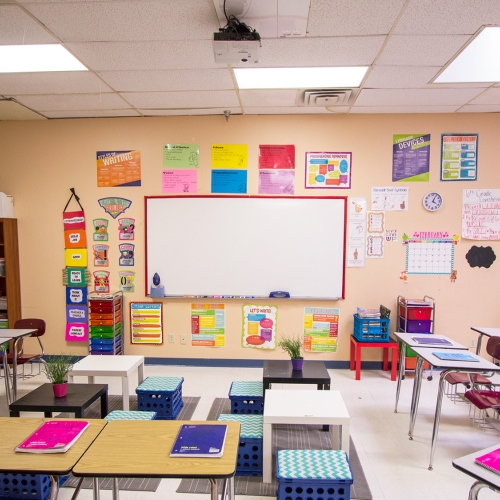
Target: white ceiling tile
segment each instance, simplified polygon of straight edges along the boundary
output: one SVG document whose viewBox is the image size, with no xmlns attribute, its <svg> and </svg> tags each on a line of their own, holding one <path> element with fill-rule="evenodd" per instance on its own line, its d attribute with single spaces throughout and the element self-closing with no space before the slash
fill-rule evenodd
<svg viewBox="0 0 500 500">
<path fill-rule="evenodd" d="M 225 119 L 224 111 L 228 110 L 231 111 L 231 115 L 242 115 L 242 109 L 238 107 L 234 107 L 220 108 L 214 107 L 216 108 L 202 108 L 170 109 L 137 109 L 145 116 L 185 116 L 208 115 L 221 115 L 221 117 Z"/>
<path fill-rule="evenodd" d="M 461 48 L 466 43 L 469 38 L 468 36 L 450 35 L 430 35 L 426 36 L 404 35 L 394 35 L 389 38 L 383 52 L 378 59 L 377 64 L 389 66 L 391 65 L 408 66 L 442 66 L 448 62 Z"/>
<path fill-rule="evenodd" d="M 311 0 L 311 4 L 307 29 L 309 37 L 334 36 L 373 35 L 388 34 L 406 0 L 360 0 L 356 1 L 348 0 Z"/>
<path fill-rule="evenodd" d="M 483 91 L 480 95 L 479 95 L 472 100 L 469 104 L 474 105 L 483 105 L 487 104 L 500 105 L 500 87 L 493 87 Z"/>
<path fill-rule="evenodd" d="M 247 115 L 279 115 L 298 114 L 302 115 L 313 114 L 333 114 L 323 107 L 290 107 L 284 106 L 280 107 L 276 106 L 270 107 L 260 107 L 245 107 L 243 112 Z"/>
<path fill-rule="evenodd" d="M 51 111 L 74 110 L 84 110 L 126 109 L 131 107 L 115 93 L 97 93 L 95 94 L 61 94 L 57 95 L 21 96 L 15 96 L 18 101 L 29 108 L 38 110 L 42 112 Z"/>
<path fill-rule="evenodd" d="M 285 90 L 240 90 L 239 93 L 241 101 L 244 106 L 294 106 L 295 104 L 297 94 L 297 90 L 293 89 L 289 89 Z"/>
<path fill-rule="evenodd" d="M 6 95 L 41 94 L 55 94 L 90 93 L 109 92 L 111 89 L 94 74 L 87 71 L 80 72 L 57 72 L 35 73 L 18 73 L 0 74 L 0 94 Z"/>
<path fill-rule="evenodd" d="M 121 95 L 136 108 L 185 108 L 207 108 L 222 107 L 227 108 L 240 105 L 235 91 L 200 91 L 198 92 L 161 92 L 139 93 L 122 93 Z"/>
<path fill-rule="evenodd" d="M 407 114 L 424 113 L 455 113 L 459 108 L 459 106 L 414 106 L 408 105 L 406 106 L 388 106 L 384 107 L 380 106 L 356 106 L 351 109 L 350 114 L 390 114 L 403 113 Z"/>
<path fill-rule="evenodd" d="M 115 110 L 111 109 L 107 110 L 84 110 L 48 111 L 44 112 L 44 115 L 51 119 L 66 118 L 102 118 L 125 117 L 141 117 L 141 114 L 135 110 L 131 109 L 122 110 L 120 109 Z"/>
<path fill-rule="evenodd" d="M 98 73 L 111 87 L 117 91 L 131 91 L 135 92 L 158 91 L 192 90 L 223 90 L 234 89 L 235 85 L 231 77 L 230 69 L 215 69 L 155 70 L 133 71 L 102 71 Z"/>
<path fill-rule="evenodd" d="M 482 89 L 470 89 L 362 89 L 356 99 L 355 106 L 423 106 L 437 105 L 435 106 L 452 105 L 463 105 L 467 103 L 477 95 Z"/>
<path fill-rule="evenodd" d="M 19 6 L 11 5 L 0 5 L 0 45 L 14 45 L 31 44 L 56 43 L 59 41 L 44 29 L 39 23 L 22 10 Z"/>
<path fill-rule="evenodd" d="M 173 0 L 154 1 L 138 0 L 120 2 L 78 2 L 25 4 L 26 8 L 42 22 L 50 30 L 58 35 L 63 42 L 86 41 L 138 41 L 203 39 L 210 40 L 219 27 L 213 10 L 207 0 L 193 0 L 185 1 Z"/>
<path fill-rule="evenodd" d="M 457 112 L 462 113 L 500 113 L 500 104 L 496 105 L 468 105 L 464 106 L 457 110 Z"/>
</svg>

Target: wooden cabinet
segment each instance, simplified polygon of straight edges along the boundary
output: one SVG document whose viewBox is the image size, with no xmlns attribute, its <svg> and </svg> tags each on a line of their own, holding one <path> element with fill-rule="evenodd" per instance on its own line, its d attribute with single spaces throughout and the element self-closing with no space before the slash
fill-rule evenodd
<svg viewBox="0 0 500 500">
<path fill-rule="evenodd" d="M 21 302 L 20 281 L 19 258 L 17 224 L 17 219 L 9 218 L 0 218 L 0 327 L 7 328 L 14 328 L 14 323 L 21 318 Z"/>
</svg>

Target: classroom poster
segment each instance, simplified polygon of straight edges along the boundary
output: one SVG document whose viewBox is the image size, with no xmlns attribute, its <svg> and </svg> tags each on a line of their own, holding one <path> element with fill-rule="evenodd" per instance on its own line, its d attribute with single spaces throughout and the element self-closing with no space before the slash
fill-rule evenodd
<svg viewBox="0 0 500 500">
<path fill-rule="evenodd" d="M 162 303 L 156 303 L 130 302 L 130 318 L 131 344 L 154 344 L 159 345 L 163 343 Z"/>
<path fill-rule="evenodd" d="M 131 271 L 119 271 L 119 276 L 120 290 L 124 293 L 135 293 L 135 272 Z"/>
<path fill-rule="evenodd" d="M 285 170 L 259 170 L 259 177 L 258 194 L 276 194 L 293 195 L 294 191 L 295 171 Z"/>
<path fill-rule="evenodd" d="M 323 188 L 346 189 L 351 188 L 351 177 L 352 153 L 344 152 L 307 152 L 305 163 L 305 188 Z"/>
<path fill-rule="evenodd" d="M 129 218 L 118 219 L 119 227 L 118 225 L 119 235 L 119 240 L 134 240 L 135 236 L 135 219 Z"/>
<path fill-rule="evenodd" d="M 430 134 L 398 134 L 393 136 L 393 149 L 392 182 L 402 181 L 407 182 L 429 182 L 430 152 Z"/>
<path fill-rule="evenodd" d="M 93 245 L 94 266 L 99 267 L 107 267 L 109 264 L 109 245 L 98 245 Z"/>
<path fill-rule="evenodd" d="M 109 277 L 110 273 L 107 271 L 93 271 L 94 283 L 94 291 L 97 293 L 110 293 L 110 286 Z"/>
<path fill-rule="evenodd" d="M 93 241 L 108 241 L 108 219 L 94 219 L 93 222 L 94 231 L 93 236 Z"/>
<path fill-rule="evenodd" d="M 136 150 L 128 150 L 126 151 L 99 151 L 96 153 L 97 159 L 97 187 L 120 187 L 141 186 L 141 163 L 140 152 Z"/>
<path fill-rule="evenodd" d="M 304 307 L 304 350 L 310 352 L 337 352 L 339 315 L 339 309 L 329 308 L 324 308 Z"/>
<path fill-rule="evenodd" d="M 239 194 L 243 194 L 247 193 L 247 170 L 238 170 L 212 170 L 211 187 L 211 193 Z"/>
<path fill-rule="evenodd" d="M 225 347 L 225 304 L 202 304 L 191 304 L 191 346 L 218 347 Z"/>
<path fill-rule="evenodd" d="M 197 182 L 198 174 L 197 170 L 186 169 L 184 170 L 162 170 L 162 193 L 197 193 Z"/>
<path fill-rule="evenodd" d="M 212 150 L 211 165 L 213 169 L 248 169 L 248 144 L 212 144 Z"/>
<path fill-rule="evenodd" d="M 371 258 L 384 258 L 384 243 L 385 239 L 383 235 L 385 226 L 385 212 L 368 211 L 367 216 L 367 234 L 366 257 Z"/>
<path fill-rule="evenodd" d="M 349 197 L 347 206 L 348 210 L 347 217 L 348 230 L 347 241 L 347 250 L 346 267 L 364 267 L 365 261 L 365 250 L 366 226 L 367 202 L 366 198 Z"/>
<path fill-rule="evenodd" d="M 165 144 L 163 150 L 163 166 L 170 169 L 175 168 L 198 168 L 199 164 L 199 144 Z"/>
<path fill-rule="evenodd" d="M 243 312 L 242 347 L 247 348 L 276 349 L 277 308 L 276 306 L 261 305 L 243 305 Z"/>
<path fill-rule="evenodd" d="M 463 189 L 462 214 L 462 238 L 473 240 L 500 240 L 500 189 Z"/>
<path fill-rule="evenodd" d="M 372 187 L 371 211 L 408 211 L 408 203 L 409 187 Z"/>
<path fill-rule="evenodd" d="M 259 145 L 259 160 L 258 169 L 295 169 L 295 145 Z"/>
<path fill-rule="evenodd" d="M 442 134 L 441 139 L 441 162 L 440 181 L 477 181 L 478 134 Z"/>
</svg>

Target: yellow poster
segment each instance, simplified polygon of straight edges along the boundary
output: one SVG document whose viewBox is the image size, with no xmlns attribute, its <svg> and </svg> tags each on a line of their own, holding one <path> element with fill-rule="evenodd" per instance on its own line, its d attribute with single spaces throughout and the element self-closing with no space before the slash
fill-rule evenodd
<svg viewBox="0 0 500 500">
<path fill-rule="evenodd" d="M 248 169 L 248 145 L 244 144 L 212 144 L 212 169 Z"/>
</svg>

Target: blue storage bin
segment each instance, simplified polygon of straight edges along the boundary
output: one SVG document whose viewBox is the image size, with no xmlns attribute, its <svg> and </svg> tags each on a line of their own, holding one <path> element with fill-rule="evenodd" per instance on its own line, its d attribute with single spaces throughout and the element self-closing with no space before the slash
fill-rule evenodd
<svg viewBox="0 0 500 500">
<path fill-rule="evenodd" d="M 50 496 L 51 482 L 49 475 L 35 474 L 16 474 L 2 473 L 0 476 L 0 498 L 16 500 L 24 499 L 39 500 L 48 500 Z M 64 476 L 59 478 L 59 486 L 62 486 L 70 476 Z"/>
<path fill-rule="evenodd" d="M 362 342 L 388 342 L 390 339 L 390 319 L 386 318 L 361 318 L 356 314 L 354 314 L 354 330 L 353 335 L 356 340 Z"/>
<path fill-rule="evenodd" d="M 243 381 L 233 381 L 228 395 L 231 402 L 231 414 L 263 414 L 263 382 Z"/>
<path fill-rule="evenodd" d="M 147 377 L 141 385 L 135 389 L 138 397 L 138 411 L 155 411 L 157 414 L 156 419 L 162 420 L 170 420 L 175 419 L 181 410 L 183 405 L 182 396 L 182 389 L 183 377 L 168 377 L 156 376 L 152 377 Z"/>
</svg>

